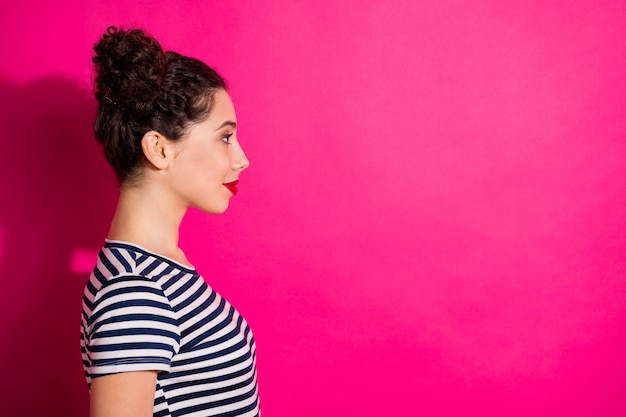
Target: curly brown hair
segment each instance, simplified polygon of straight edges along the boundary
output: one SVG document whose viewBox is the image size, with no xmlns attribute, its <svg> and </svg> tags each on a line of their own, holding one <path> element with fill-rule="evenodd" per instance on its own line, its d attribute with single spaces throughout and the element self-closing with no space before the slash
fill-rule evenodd
<svg viewBox="0 0 626 417">
<path fill-rule="evenodd" d="M 94 46 L 95 55 L 93 61 L 96 73 L 94 94 L 98 102 L 95 130 L 96 140 L 103 145 L 105 157 L 113 168 L 120 183 L 132 182 L 139 174 L 138 168 L 143 155 L 140 142 L 145 133 L 151 130 L 157 131 L 170 140 L 178 140 L 186 133 L 191 124 L 204 120 L 212 110 L 215 92 L 226 89 L 226 82 L 217 72 L 199 60 L 172 52 L 165 52 L 157 41 L 140 29 L 126 30 L 110 26 Z"/>
</svg>

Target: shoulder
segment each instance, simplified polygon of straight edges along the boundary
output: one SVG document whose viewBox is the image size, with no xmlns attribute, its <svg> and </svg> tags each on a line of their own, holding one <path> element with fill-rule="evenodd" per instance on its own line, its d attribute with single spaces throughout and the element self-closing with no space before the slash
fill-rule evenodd
<svg viewBox="0 0 626 417">
<path fill-rule="evenodd" d="M 177 275 L 178 265 L 173 265 L 169 260 L 133 244 L 125 242 L 107 240 L 98 254 L 95 266 L 85 287 L 85 298 L 88 308 L 92 307 L 88 304 L 94 302 L 101 297 L 101 293 L 111 287 L 119 288 L 143 282 L 142 286 L 148 288 L 162 288 L 169 285 L 167 281 L 172 277 Z M 159 284 L 150 286 L 150 281 Z M 190 269 L 188 273 L 194 273 Z"/>
<path fill-rule="evenodd" d="M 146 277 L 138 276 L 122 275 L 109 279 L 99 290 L 95 295 L 87 316 L 87 327 L 92 328 L 95 324 L 100 325 L 109 322 L 116 322 L 148 318 L 154 321 L 160 321 L 174 325 L 176 321 L 169 300 L 158 283 Z"/>
</svg>

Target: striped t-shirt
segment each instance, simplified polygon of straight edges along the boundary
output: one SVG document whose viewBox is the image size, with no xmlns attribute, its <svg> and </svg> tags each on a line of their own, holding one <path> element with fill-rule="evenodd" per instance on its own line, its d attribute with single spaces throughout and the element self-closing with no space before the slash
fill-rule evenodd
<svg viewBox="0 0 626 417">
<path fill-rule="evenodd" d="M 248 324 L 235 308 L 210 287 L 195 270 L 131 244 L 123 242 L 107 240 L 98 257 L 97 263 L 86 285 L 84 294 L 81 333 L 82 359 L 89 387 L 93 378 L 121 372 L 144 370 L 158 370 L 154 404 L 154 416 L 255 416 L 260 415 L 257 385 L 255 342 Z"/>
</svg>

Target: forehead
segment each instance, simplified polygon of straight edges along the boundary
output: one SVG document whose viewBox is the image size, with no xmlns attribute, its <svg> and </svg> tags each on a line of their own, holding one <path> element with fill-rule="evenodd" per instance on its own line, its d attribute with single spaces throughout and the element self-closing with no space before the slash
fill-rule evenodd
<svg viewBox="0 0 626 417">
<path fill-rule="evenodd" d="M 206 124 L 216 129 L 227 121 L 236 122 L 236 116 L 233 103 L 228 93 L 223 90 L 219 90 L 215 93 L 213 107 L 211 112 L 206 120 Z"/>
<path fill-rule="evenodd" d="M 236 117 L 234 107 L 229 95 L 226 91 L 220 90 L 215 93 L 213 100 L 213 107 L 208 117 L 201 121 L 190 126 L 186 136 L 190 138 L 215 134 L 216 132 L 221 131 L 221 127 L 231 125 L 236 122 Z"/>
</svg>

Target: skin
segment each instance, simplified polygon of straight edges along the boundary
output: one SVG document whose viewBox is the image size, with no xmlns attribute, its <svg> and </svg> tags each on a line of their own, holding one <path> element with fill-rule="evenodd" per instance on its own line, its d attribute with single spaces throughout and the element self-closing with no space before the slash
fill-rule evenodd
<svg viewBox="0 0 626 417">
<path fill-rule="evenodd" d="M 227 92 L 221 90 L 215 93 L 214 108 L 206 120 L 192 126 L 184 137 L 174 143 L 155 131 L 146 132 L 142 140 L 142 148 L 145 156 L 140 179 L 132 185 L 122 185 L 119 200 L 108 237 L 109 239 L 130 242 L 189 266 L 187 258 L 178 245 L 179 229 L 183 216 L 189 207 L 194 207 L 209 213 L 222 213 L 227 209 L 232 193 L 224 184 L 238 179 L 241 172 L 249 166 L 249 162 L 237 139 L 236 118 L 233 104 Z M 122 373 L 93 378 L 91 385 L 91 417 L 148 417 L 152 415 L 157 376 L 154 370 Z"/>
</svg>

